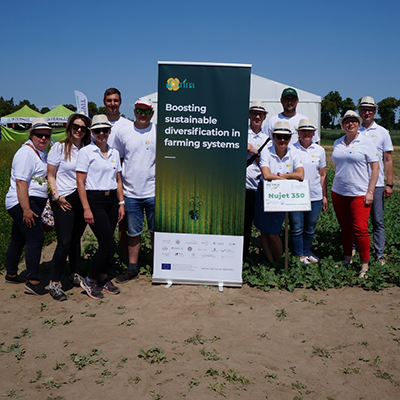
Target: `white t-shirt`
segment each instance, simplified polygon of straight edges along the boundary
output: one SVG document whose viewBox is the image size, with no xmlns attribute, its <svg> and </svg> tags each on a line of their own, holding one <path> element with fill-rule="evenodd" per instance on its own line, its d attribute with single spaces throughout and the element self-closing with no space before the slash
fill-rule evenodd
<svg viewBox="0 0 400 400">
<path fill-rule="evenodd" d="M 130 126 L 134 123 L 133 122 L 123 117 L 121 117 L 116 121 L 109 121 L 112 126 L 107 142 L 109 146 L 114 147 L 114 143 L 115 137 L 118 131 L 122 128 L 126 126 Z"/>
<path fill-rule="evenodd" d="M 272 133 L 277 122 L 280 121 L 285 121 L 289 123 L 291 130 L 293 134 L 291 139 L 288 145 L 292 145 L 298 141 L 298 135 L 296 129 L 295 131 L 295 126 L 298 126 L 301 119 L 309 118 L 301 114 L 297 113 L 292 117 L 286 117 L 281 114 L 274 115 L 269 118 L 264 125 L 264 130 L 272 140 Z M 318 130 L 316 130 L 313 139 L 314 143 L 320 141 L 320 136 Z"/>
<path fill-rule="evenodd" d="M 10 209 L 19 203 L 16 187 L 16 179 L 27 182 L 28 186 L 28 192 L 29 196 L 45 198 L 48 196 L 46 175 L 47 177 L 47 152 L 36 149 L 40 156 L 40 159 L 35 151 L 29 146 L 26 144 L 29 144 L 34 147 L 33 141 L 27 140 L 15 154 L 12 162 L 10 182 L 10 187 L 5 200 L 6 210 Z"/>
<path fill-rule="evenodd" d="M 65 147 L 65 143 L 57 142 L 51 148 L 48 155 L 47 163 L 54 166 L 58 167 L 56 174 L 56 184 L 57 192 L 59 196 L 67 196 L 75 191 L 77 187 L 76 178 L 76 170 L 77 158 L 79 150 L 74 144 L 72 144 L 71 151 L 71 159 L 65 159 L 65 155 L 64 151 Z"/>
<path fill-rule="evenodd" d="M 274 142 L 271 146 L 267 146 L 262 150 L 261 154 L 260 167 L 269 167 L 270 172 L 273 174 L 281 174 L 281 175 L 295 172 L 296 169 L 303 166 L 301 158 L 301 153 L 292 146 L 288 146 L 285 156 L 281 160 L 276 153 Z M 263 179 L 262 175 L 261 177 L 262 181 Z"/>
<path fill-rule="evenodd" d="M 332 155 L 332 159 L 335 164 L 335 174 L 332 187 L 332 191 L 340 195 L 353 197 L 366 195 L 369 182 L 369 163 L 379 161 L 378 151 L 370 138 L 359 134 L 357 138 L 350 143 L 347 147 L 344 141 L 345 135 L 335 141 Z"/>
<path fill-rule="evenodd" d="M 138 129 L 132 124 L 128 127 L 124 127 L 118 131 L 114 141 L 114 147 L 118 150 L 123 161 L 122 166 L 122 176 L 124 195 L 129 198 L 143 199 L 155 196 L 155 174 L 156 152 L 156 124 L 150 123 L 149 127 L 145 129 Z"/>
<path fill-rule="evenodd" d="M 257 190 L 258 185 L 260 178 L 261 173 L 260 168 L 256 159 L 255 159 L 251 165 L 246 168 L 246 189 L 253 190 Z M 248 132 L 248 141 L 257 151 L 264 144 L 268 137 L 266 133 L 261 130 L 258 134 L 254 133 L 249 125 Z M 247 156 L 247 160 L 253 156 L 253 153 L 248 152 Z"/>
<path fill-rule="evenodd" d="M 393 151 L 393 147 L 390 135 L 386 129 L 379 125 L 375 122 L 367 129 L 361 125 L 358 131 L 372 140 L 376 147 L 378 151 L 379 155 L 379 175 L 376 187 L 384 187 L 384 177 L 383 152 L 389 152 Z"/>
<path fill-rule="evenodd" d="M 121 171 L 120 157 L 118 151 L 111 147 L 108 147 L 107 159 L 103 157 L 99 148 L 96 144 L 90 142 L 90 144 L 81 149 L 78 153 L 76 171 L 82 172 L 86 172 L 87 174 L 85 182 L 85 190 L 98 190 L 105 191 L 117 189 L 117 173 Z"/>
<path fill-rule="evenodd" d="M 303 147 L 299 141 L 294 144 L 294 148 L 295 148 L 300 152 L 303 164 L 304 170 L 304 179 L 309 180 L 310 192 L 310 197 L 311 201 L 317 201 L 323 199 L 323 194 L 320 177 L 319 168 L 326 168 L 326 157 L 325 150 L 319 145 L 314 143 L 310 145 L 307 149 Z"/>
</svg>

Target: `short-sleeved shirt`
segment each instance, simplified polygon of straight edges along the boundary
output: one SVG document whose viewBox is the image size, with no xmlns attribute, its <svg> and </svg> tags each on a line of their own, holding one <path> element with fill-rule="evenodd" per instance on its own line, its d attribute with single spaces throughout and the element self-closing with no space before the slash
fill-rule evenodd
<svg viewBox="0 0 400 400">
<path fill-rule="evenodd" d="M 78 153 L 76 171 L 87 173 L 85 184 L 85 190 L 96 190 L 105 191 L 117 189 L 117 173 L 121 171 L 120 157 L 118 151 L 113 148 L 108 146 L 108 151 L 107 158 L 103 157 L 99 148 L 96 144 L 90 142 L 90 144 L 81 149 Z"/>
<path fill-rule="evenodd" d="M 122 177 L 124 196 L 130 198 L 143 199 L 155 196 L 155 175 L 156 153 L 156 124 L 150 123 L 149 127 L 144 129 L 138 129 L 132 124 L 128 127 L 124 127 L 118 131 L 114 141 L 114 147 L 118 150 L 123 161 L 122 166 Z"/>
<path fill-rule="evenodd" d="M 263 149 L 261 153 L 260 167 L 268 167 L 272 174 L 282 174 L 292 173 L 298 168 L 303 166 L 301 156 L 298 150 L 297 150 L 292 146 L 288 146 L 285 156 L 281 160 L 276 153 L 274 143 L 272 145 Z M 263 179 L 262 175 L 260 179 Z"/>
<path fill-rule="evenodd" d="M 28 188 L 28 195 L 36 197 L 47 198 L 48 194 L 47 187 L 47 182 L 46 178 L 47 174 L 47 153 L 44 151 L 40 151 L 35 148 L 40 157 L 36 153 L 30 146 L 34 146 L 32 141 L 28 139 L 15 154 L 12 162 L 10 182 L 10 187 L 5 199 L 6 209 L 10 209 L 19 203 L 16 187 L 16 180 L 19 180 L 27 182 Z"/>
<path fill-rule="evenodd" d="M 77 187 L 76 176 L 76 170 L 77 158 L 79 150 L 74 144 L 72 144 L 71 151 L 71 159 L 66 159 L 65 154 L 65 143 L 61 142 L 56 142 L 51 148 L 48 155 L 47 164 L 58 167 L 56 175 L 56 184 L 57 192 L 59 196 L 67 196 L 75 191 Z"/>
<path fill-rule="evenodd" d="M 109 146 L 114 147 L 114 141 L 118 131 L 122 128 L 126 126 L 130 126 L 133 125 L 133 122 L 121 116 L 118 120 L 114 121 L 109 121 L 112 126 L 111 129 L 107 142 Z"/>
<path fill-rule="evenodd" d="M 303 164 L 304 170 L 304 179 L 309 180 L 310 192 L 310 197 L 311 201 L 317 201 L 323 199 L 323 193 L 321 183 L 319 170 L 326 167 L 326 156 L 325 151 L 322 147 L 315 143 L 311 144 L 308 148 L 304 148 L 299 141 L 294 144 L 295 148 L 300 152 Z"/>
<path fill-rule="evenodd" d="M 359 132 L 368 137 L 372 140 L 376 147 L 378 151 L 379 157 L 379 175 L 376 187 L 382 187 L 385 185 L 384 180 L 383 152 L 389 152 L 393 151 L 393 147 L 390 135 L 386 129 L 379 125 L 374 122 L 368 129 L 360 125 Z"/>
<path fill-rule="evenodd" d="M 335 174 L 332 187 L 332 191 L 340 195 L 353 197 L 362 196 L 367 193 L 369 181 L 369 163 L 373 162 L 377 162 L 379 158 L 378 151 L 370 138 L 359 134 L 357 138 L 350 143 L 346 148 L 345 140 L 345 135 L 335 141 L 332 155 L 332 159 L 335 164 Z"/>
<path fill-rule="evenodd" d="M 255 159 L 251 165 L 246 168 L 246 189 L 251 190 L 257 190 L 257 189 L 261 174 L 260 168 L 256 159 Z M 261 131 L 258 133 L 254 133 L 249 125 L 248 132 L 248 141 L 257 151 L 264 144 L 268 137 L 266 133 Z M 247 153 L 247 159 L 249 159 L 254 155 L 251 153 Z"/>
<path fill-rule="evenodd" d="M 279 114 L 271 116 L 264 125 L 264 130 L 272 140 L 272 133 L 277 122 L 280 121 L 285 121 L 289 123 L 291 130 L 293 134 L 289 143 L 289 145 L 292 145 L 298 141 L 298 135 L 295 127 L 299 125 L 300 120 L 309 118 L 301 114 L 297 113 L 292 117 L 286 117 L 279 113 Z M 320 138 L 318 130 L 316 130 L 313 138 L 313 142 L 319 142 Z"/>
</svg>

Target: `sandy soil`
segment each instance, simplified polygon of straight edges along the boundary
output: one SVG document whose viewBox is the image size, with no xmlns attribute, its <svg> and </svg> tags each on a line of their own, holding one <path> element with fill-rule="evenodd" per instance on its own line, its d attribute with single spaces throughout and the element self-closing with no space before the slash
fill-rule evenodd
<svg viewBox="0 0 400 400">
<path fill-rule="evenodd" d="M 104 301 L 93 301 L 78 288 L 69 289 L 69 301 L 57 302 L 48 295 L 40 297 L 24 294 L 23 285 L 9 285 L 0 279 L 0 340 L 2 344 L 0 354 L 0 397 L 5 398 L 50 399 L 205 399 L 225 398 L 232 399 L 333 399 L 337 400 L 368 399 L 400 399 L 400 288 L 391 288 L 378 293 L 351 288 L 321 292 L 299 289 L 292 293 L 274 290 L 268 293 L 246 286 L 240 289 L 227 288 L 221 293 L 214 287 L 181 285 L 167 289 L 162 285 L 152 285 L 149 278 L 142 276 L 137 280 L 121 285 L 121 294 L 116 296 L 106 295 Z M 44 261 L 49 261 L 53 250 L 51 246 L 44 251 Z"/>
</svg>

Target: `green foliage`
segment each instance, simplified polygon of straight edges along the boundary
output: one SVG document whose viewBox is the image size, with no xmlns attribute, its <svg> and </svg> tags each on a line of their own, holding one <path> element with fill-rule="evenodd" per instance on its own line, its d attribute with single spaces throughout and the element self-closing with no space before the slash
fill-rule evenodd
<svg viewBox="0 0 400 400">
<path fill-rule="evenodd" d="M 168 360 L 164 354 L 164 350 L 161 348 L 157 347 L 153 347 L 146 351 L 139 349 L 139 353 L 138 357 L 141 358 L 145 359 L 147 362 L 151 364 L 156 363 L 158 364 L 162 363 L 166 363 L 169 361 Z"/>
<path fill-rule="evenodd" d="M 400 101 L 393 97 L 388 97 L 383 99 L 377 103 L 378 107 L 378 110 L 380 118 L 379 123 L 387 129 L 390 130 L 394 128 L 395 122 L 395 117 L 396 111 L 400 105 Z"/>
</svg>

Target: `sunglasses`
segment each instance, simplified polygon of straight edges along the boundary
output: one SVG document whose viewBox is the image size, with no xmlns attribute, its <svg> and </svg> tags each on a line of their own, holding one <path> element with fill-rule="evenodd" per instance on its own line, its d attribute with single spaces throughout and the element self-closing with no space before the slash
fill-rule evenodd
<svg viewBox="0 0 400 400">
<path fill-rule="evenodd" d="M 42 138 L 43 138 L 47 140 L 51 138 L 51 134 L 46 134 L 36 133 L 32 133 L 32 135 L 36 137 L 41 139 Z"/>
<path fill-rule="evenodd" d="M 151 114 L 153 110 L 149 108 L 147 109 L 136 108 L 135 111 L 136 113 L 140 115 L 142 114 L 149 115 Z"/>
<path fill-rule="evenodd" d="M 290 140 L 291 139 L 291 135 L 281 134 L 275 134 L 276 139 L 278 140 L 282 140 L 282 139 L 286 141 L 286 140 Z"/>
<path fill-rule="evenodd" d="M 74 131 L 78 131 L 80 129 L 83 133 L 87 133 L 88 132 L 88 128 L 86 126 L 82 126 L 74 123 L 72 123 L 72 128 Z"/>
<path fill-rule="evenodd" d="M 110 128 L 102 127 L 104 128 L 97 128 L 92 130 L 93 133 L 96 134 L 100 134 L 101 132 L 105 133 L 109 133 Z"/>
</svg>

